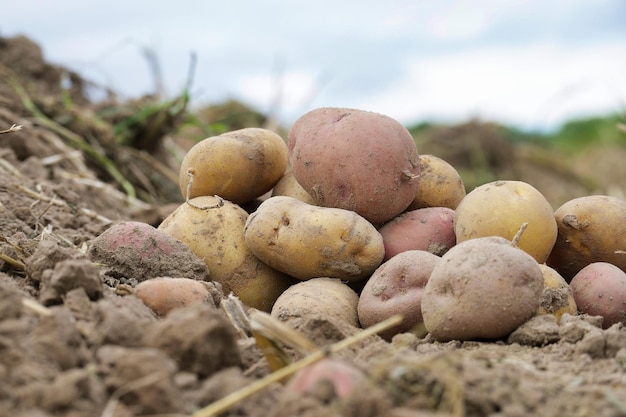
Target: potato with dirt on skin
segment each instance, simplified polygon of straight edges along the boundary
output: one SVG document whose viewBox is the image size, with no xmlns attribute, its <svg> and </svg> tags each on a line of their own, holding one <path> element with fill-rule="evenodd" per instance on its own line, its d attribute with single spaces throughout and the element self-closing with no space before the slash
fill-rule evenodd
<svg viewBox="0 0 626 417">
<path fill-rule="evenodd" d="M 353 211 L 335 208 L 313 206 L 291 197 L 279 196 L 267 199 L 247 219 L 244 230 L 245 242 L 255 256 L 271 267 L 297 279 L 305 280 L 317 277 L 338 278 L 349 281 L 357 281 L 368 277 L 380 264 L 384 255 L 384 246 L 382 237 L 373 225 Z"/>
<path fill-rule="evenodd" d="M 415 141 L 406 128 L 393 118 L 380 114 L 356 109 L 338 108 L 318 108 L 303 115 L 293 124 L 288 135 L 288 145 L 290 162 L 295 179 L 312 196 L 318 206 L 339 208 L 354 211 L 375 225 L 382 224 L 404 211 L 414 199 L 420 183 L 420 166 Z"/>
<path fill-rule="evenodd" d="M 436 156 L 428 154 L 423 154 L 419 156 L 420 166 L 420 184 L 414 199 L 407 209 L 409 211 L 427 207 L 446 207 L 454 210 L 465 196 L 466 192 L 465 186 L 461 177 L 457 170 L 450 164 L 444 160 Z"/>
<path fill-rule="evenodd" d="M 215 197 L 203 196 L 194 198 L 182 204 L 159 225 L 158 229 L 171 235 L 188 245 L 195 254 L 205 262 L 211 272 L 211 279 L 222 285 L 225 294 L 232 292 L 245 304 L 263 311 L 269 311 L 277 297 L 295 281 L 291 278 L 261 262 L 249 249 L 244 238 L 244 226 L 249 214 L 236 204 Z"/>
<path fill-rule="evenodd" d="M 288 170 L 272 189 L 272 196 L 287 196 L 295 198 L 308 204 L 315 205 L 315 201 L 311 196 L 297 181 L 294 176 L 292 171 Z"/>
<path fill-rule="evenodd" d="M 543 289 L 543 276 L 538 263 L 526 252 L 513 246 L 511 242 L 499 236 L 492 236 L 473 239 L 459 243 L 442 256 L 441 260 L 434 268 L 424 290 L 421 306 L 425 327 L 436 341 L 493 339 L 502 339 L 537 313 Z"/>
<path fill-rule="evenodd" d="M 544 264 L 539 264 L 544 280 L 544 287 L 539 308 L 536 315 L 541 315 L 550 314 L 554 315 L 558 323 L 564 314 L 576 315 L 578 310 L 572 290 L 563 277 L 554 269 Z"/>
<path fill-rule="evenodd" d="M 499 236 L 509 240 L 513 239 L 522 224 L 529 223 L 520 240 L 517 246 L 528 253 L 539 263 L 545 263 L 553 247 L 557 237 L 557 226 L 554 216 L 553 208 L 543 195 L 531 185 L 522 181 L 500 180 L 482 185 L 472 190 L 460 203 L 455 212 L 455 231 L 457 244 L 475 238 L 490 236 Z"/>
<path fill-rule="evenodd" d="M 272 316 L 284 322 L 294 319 L 305 319 L 320 316 L 343 321 L 353 326 L 358 327 L 357 309 L 358 299 L 356 292 L 340 280 L 335 278 L 319 277 L 295 284 L 284 291 L 277 299 L 271 311 Z"/>
<path fill-rule="evenodd" d="M 608 262 L 626 272 L 626 201 L 617 197 L 602 195 L 591 195 L 570 200 L 559 207 L 554 213 L 558 227 L 558 235 L 553 249 L 546 263 L 555 269 L 569 282 L 585 266 L 595 262 Z"/>
<path fill-rule="evenodd" d="M 242 204 L 253 200 L 270 191 L 286 171 L 288 163 L 288 152 L 286 142 L 277 134 L 270 130 L 258 128 L 246 128 L 203 139 L 194 145 L 186 154 L 181 164 L 179 177 L 180 187 L 183 197 L 188 198 L 217 195 L 236 204 Z M 192 171 L 193 179 L 188 175 L 188 171 Z M 190 180 L 192 184 L 187 193 Z"/>
<path fill-rule="evenodd" d="M 385 248 L 385 261 L 404 251 L 411 250 L 423 250 L 441 256 L 457 243 L 453 223 L 455 211 L 446 207 L 428 207 L 403 213 L 390 221 L 378 229 L 382 236 Z"/>
<path fill-rule="evenodd" d="M 403 317 L 401 324 L 378 334 L 389 341 L 396 334 L 409 331 L 423 322 L 421 307 L 421 301 L 424 288 L 434 268 L 442 258 L 429 252 L 421 250 L 409 250 L 398 254 L 385 262 L 377 269 L 367 281 L 360 295 L 357 308 L 359 321 L 363 328 L 367 328 L 385 320 L 400 313 Z"/>
<path fill-rule="evenodd" d="M 605 262 L 593 262 L 581 269 L 573 278 L 570 284 L 579 312 L 583 314 L 603 317 L 602 327 L 606 329 L 619 322 L 626 326 L 626 273 L 615 265 Z"/>
</svg>

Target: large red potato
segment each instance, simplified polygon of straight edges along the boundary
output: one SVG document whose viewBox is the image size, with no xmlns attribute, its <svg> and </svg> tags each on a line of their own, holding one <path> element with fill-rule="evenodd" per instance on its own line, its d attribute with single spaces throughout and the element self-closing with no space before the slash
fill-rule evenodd
<svg viewBox="0 0 626 417">
<path fill-rule="evenodd" d="M 499 339 L 505 337 L 522 324 L 535 315 L 539 307 L 544 285 L 543 275 L 538 263 L 528 254 L 512 245 L 510 241 L 497 236 L 472 239 L 459 243 L 442 256 L 441 260 L 435 267 L 424 289 L 421 307 L 425 326 L 433 338 L 439 341 L 489 339 Z"/>
<path fill-rule="evenodd" d="M 414 199 L 418 189 L 420 169 L 418 153 L 413 138 L 406 128 L 395 120 L 385 115 L 361 110 L 341 108 L 319 108 L 303 115 L 293 124 L 288 136 L 289 157 L 293 173 L 297 181 L 314 199 L 319 206 L 340 208 L 354 211 L 376 225 L 382 224 L 404 211 Z"/>
<path fill-rule="evenodd" d="M 586 266 L 577 273 L 570 282 L 570 286 L 580 313 L 603 317 L 602 327 L 607 328 L 616 323 L 626 324 L 626 273 L 619 268 L 609 263 L 603 262 L 595 262 Z"/>
</svg>

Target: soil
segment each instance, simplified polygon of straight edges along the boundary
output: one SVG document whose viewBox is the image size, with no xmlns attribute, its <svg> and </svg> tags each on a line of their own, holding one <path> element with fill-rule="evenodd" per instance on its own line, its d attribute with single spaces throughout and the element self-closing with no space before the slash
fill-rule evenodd
<svg viewBox="0 0 626 417">
<path fill-rule="evenodd" d="M 27 38 L 0 39 L 0 131 L 18 123 L 23 129 L 0 137 L 0 415 L 30 417 L 65 416 L 99 416 L 192 415 L 213 402 L 272 373 L 266 358 L 253 339 L 226 313 L 224 294 L 214 295 L 216 303 L 188 305 L 160 319 L 133 294 L 133 282 L 118 276 L 113 279 L 88 257 L 90 242 L 118 221 L 141 221 L 155 226 L 182 201 L 171 174 L 176 166 L 163 150 L 172 144 L 167 133 L 176 120 L 162 121 L 158 143 L 138 141 L 151 150 L 113 143 L 115 118 L 92 117 L 108 105 L 128 110 L 138 103 L 118 103 L 112 95 L 107 103 L 92 103 L 87 97 L 88 83 L 69 70 L 44 62 L 40 49 Z M 422 333 L 402 333 L 389 342 L 372 335 L 332 355 L 362 370 L 366 377 L 352 394 L 344 398 L 323 386 L 301 394 L 275 382 L 223 412 L 225 416 L 372 416 L 582 416 L 609 417 L 626 416 L 626 328 L 619 324 L 603 330 L 597 317 L 565 315 L 558 325 L 553 316 L 540 316 L 527 322 L 505 340 L 438 343 Z M 292 327 L 322 347 L 363 331 L 322 314 L 289 323 Z M 123 184 L 97 155 L 108 157 L 131 182 L 138 198 L 128 197 Z M 33 112 L 33 103 L 41 113 Z"/>
</svg>

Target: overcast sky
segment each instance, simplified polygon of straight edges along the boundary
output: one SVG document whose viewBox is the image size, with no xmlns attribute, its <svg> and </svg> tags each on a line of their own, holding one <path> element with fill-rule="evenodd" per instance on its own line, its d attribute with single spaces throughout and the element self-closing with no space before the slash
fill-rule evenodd
<svg viewBox="0 0 626 417">
<path fill-rule="evenodd" d="M 174 2 L 138 0 L 85 1 L 81 0 L 0 0 L 0 36 L 26 34 L 41 45 L 47 60 L 70 67 L 87 78 L 110 87 L 126 98 L 154 91 L 154 80 L 142 50 L 150 47 L 160 59 L 167 93 L 173 96 L 184 87 L 192 51 L 198 58 L 192 93 L 195 105 L 237 98 L 264 112 L 272 112 L 283 124 L 289 124 L 306 111 L 323 106 L 352 107 L 384 113 L 408 125 L 429 119 L 456 122 L 472 117 L 498 121 L 527 129 L 551 129 L 567 118 L 626 110 L 626 1 L 620 0 L 387 0 L 316 0 L 312 1 L 246 0 L 181 0 Z"/>
</svg>

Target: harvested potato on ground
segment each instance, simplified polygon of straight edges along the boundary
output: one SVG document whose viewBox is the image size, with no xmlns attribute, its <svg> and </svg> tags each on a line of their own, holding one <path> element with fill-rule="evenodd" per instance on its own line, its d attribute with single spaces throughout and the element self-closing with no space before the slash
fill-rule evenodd
<svg viewBox="0 0 626 417">
<path fill-rule="evenodd" d="M 245 304 L 263 311 L 269 311 L 275 300 L 293 281 L 290 277 L 269 267 L 254 256 L 246 244 L 243 232 L 248 213 L 236 204 L 213 197 L 204 196 L 194 198 L 182 204 L 159 225 L 160 230 L 186 243 L 197 256 L 202 259 L 211 271 L 211 279 L 221 284 L 226 295 L 232 292 Z"/>
<path fill-rule="evenodd" d="M 288 144 L 290 161 L 295 178 L 314 199 L 319 206 L 340 208 L 354 211 L 376 225 L 382 224 L 404 211 L 413 200 L 418 190 L 420 169 L 418 154 L 413 138 L 406 128 L 395 120 L 385 115 L 361 110 L 341 108 L 319 108 L 304 114 L 293 125 L 288 136 Z"/>
<path fill-rule="evenodd" d="M 420 184 L 414 199 L 407 209 L 407 211 L 428 207 L 446 207 L 454 210 L 465 196 L 466 192 L 465 186 L 459 173 L 453 166 L 444 160 L 433 155 L 425 154 L 419 155 L 420 165 Z"/>
<path fill-rule="evenodd" d="M 216 307 L 211 293 L 207 287 L 207 283 L 186 278 L 162 277 L 157 277 L 139 283 L 135 288 L 135 295 L 159 317 L 165 317 L 172 309 L 183 307 L 195 303 L 203 303 Z"/>
<path fill-rule="evenodd" d="M 332 278 L 320 277 L 297 283 L 286 290 L 278 297 L 271 311 L 272 316 L 284 322 L 297 318 L 309 318 L 317 316 L 323 316 L 333 320 L 341 320 L 353 326 L 358 327 L 357 309 L 358 297 L 355 291 L 338 279 Z"/>
<path fill-rule="evenodd" d="M 522 224 L 529 223 L 517 246 L 531 255 L 539 263 L 544 263 L 548 257 L 553 247 L 557 237 L 557 227 L 552 206 L 543 195 L 531 185 L 521 181 L 504 181 L 500 180 L 482 185 L 469 192 L 458 206 L 455 213 L 455 231 L 457 244 L 475 238 L 490 236 L 500 236 L 512 240 Z"/>
<path fill-rule="evenodd" d="M 429 207 L 406 212 L 393 219 L 378 229 L 382 236 L 385 248 L 385 261 L 404 251 L 411 250 L 423 250 L 441 256 L 457 243 L 454 228 L 454 210 L 444 207 Z"/>
<path fill-rule="evenodd" d="M 544 278 L 544 287 L 540 305 L 536 315 L 553 314 L 559 323 L 563 314 L 577 315 L 577 307 L 572 290 L 563 277 L 554 269 L 544 264 L 539 264 Z"/>
<path fill-rule="evenodd" d="M 217 195 L 236 204 L 246 203 L 270 191 L 286 171 L 288 162 L 288 152 L 286 143 L 279 135 L 269 130 L 258 128 L 246 128 L 203 139 L 188 151 L 182 162 L 180 170 L 180 187 L 183 197 L 188 198 Z M 192 185 L 188 188 L 191 178 L 188 174 L 189 169 L 193 174 Z"/>
<path fill-rule="evenodd" d="M 535 315 L 539 305 L 543 289 L 543 276 L 538 264 L 530 255 L 514 246 L 507 240 L 501 237 L 494 236 L 473 239 L 459 243 L 447 252 L 435 267 L 424 289 L 421 306 L 425 326 L 435 340 L 442 341 L 458 340 L 499 339 L 505 337 L 522 324 Z"/>
<path fill-rule="evenodd" d="M 146 223 L 133 221 L 116 223 L 98 236 L 90 241 L 88 247 L 88 254 L 91 260 L 104 266 L 105 274 L 116 279 L 130 279 L 139 282 L 152 278 L 163 276 L 176 276 L 202 280 L 209 280 L 209 271 L 205 263 L 195 255 L 191 248 L 182 241 Z"/>
<path fill-rule="evenodd" d="M 626 272 L 626 201 L 616 197 L 600 195 L 592 195 L 571 200 L 565 203 L 554 212 L 558 227 L 558 237 L 548 260 L 547 264 L 557 270 L 568 282 L 585 266 L 594 262 L 609 262 Z"/>
<path fill-rule="evenodd" d="M 398 254 L 381 265 L 367 281 L 360 295 L 357 309 L 359 321 L 362 327 L 366 328 L 383 321 L 397 314 L 401 314 L 403 318 L 401 324 L 385 331 L 379 335 L 389 341 L 397 333 L 409 331 L 423 322 L 421 307 L 421 301 L 424 288 L 434 268 L 441 258 L 429 252 L 421 250 L 410 250 Z"/>
<path fill-rule="evenodd" d="M 287 196 L 295 198 L 308 204 L 315 205 L 315 201 L 311 196 L 296 180 L 291 169 L 283 175 L 283 176 L 274 187 L 272 191 L 272 196 Z"/>
<path fill-rule="evenodd" d="M 327 383 L 330 384 L 334 392 L 331 396 L 344 399 L 349 397 L 367 378 L 364 372 L 358 368 L 341 359 L 329 357 L 330 358 L 324 358 L 296 372 L 286 385 L 286 389 L 294 392 L 301 393 L 314 392 L 320 388 L 319 384 Z"/>
<path fill-rule="evenodd" d="M 585 314 L 603 317 L 602 327 L 606 329 L 616 323 L 626 324 L 626 273 L 616 266 L 606 262 L 594 262 L 581 269 L 573 278 L 570 284 L 579 312 Z"/>
<path fill-rule="evenodd" d="M 360 280 L 369 276 L 380 264 L 384 255 L 384 247 L 382 237 L 372 224 L 354 212 L 342 209 L 313 206 L 291 197 L 279 196 L 267 199 L 247 220 L 244 231 L 245 241 L 252 252 L 266 264 L 295 278 L 303 280 L 319 277 L 341 278 L 350 281 Z"/>
</svg>

